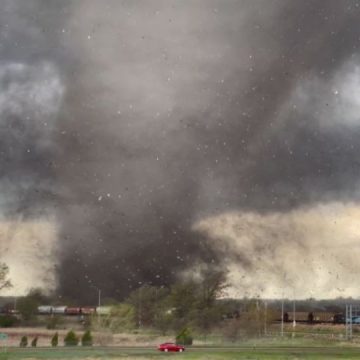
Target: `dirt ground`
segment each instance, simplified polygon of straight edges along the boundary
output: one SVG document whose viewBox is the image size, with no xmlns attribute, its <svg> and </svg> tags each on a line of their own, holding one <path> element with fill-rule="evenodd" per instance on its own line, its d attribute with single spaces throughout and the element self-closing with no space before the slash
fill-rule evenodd
<svg viewBox="0 0 360 360">
<path fill-rule="evenodd" d="M 105 346 L 110 345 L 115 346 L 119 345 L 126 346 L 155 346 L 162 342 L 173 341 L 172 336 L 163 337 L 154 335 L 134 334 L 124 333 L 116 334 L 112 334 L 108 332 L 92 332 L 94 341 L 94 345 L 98 345 Z M 22 336 L 28 336 L 28 345 L 29 347 L 33 338 L 37 336 L 38 338 L 37 347 L 47 347 L 51 345 L 51 339 L 56 332 L 58 332 L 59 338 L 59 346 L 63 346 L 63 340 L 66 334 L 70 330 L 50 330 L 38 328 L 27 328 L 0 328 L 0 332 L 8 335 L 8 340 L 0 340 L 0 346 L 19 346 L 20 340 Z M 83 334 L 83 331 L 76 331 L 76 333 L 80 338 Z"/>
</svg>

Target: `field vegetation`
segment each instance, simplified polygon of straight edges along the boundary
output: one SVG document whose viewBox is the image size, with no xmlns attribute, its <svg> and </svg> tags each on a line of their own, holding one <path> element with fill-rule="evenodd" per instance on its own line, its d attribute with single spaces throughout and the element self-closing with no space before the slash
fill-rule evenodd
<svg viewBox="0 0 360 360">
<path fill-rule="evenodd" d="M 244 299 L 238 300 L 226 298 L 226 275 L 223 271 L 212 268 L 202 267 L 196 275 L 183 278 L 168 287 L 145 284 L 132 292 L 127 298 L 120 301 L 113 299 L 103 299 L 103 304 L 109 306 L 111 310 L 107 315 L 101 315 L 64 317 L 60 315 L 44 316 L 37 316 L 37 307 L 44 304 L 78 306 L 83 305 L 69 300 L 59 299 L 46 296 L 36 289 L 31 290 L 28 295 L 18 299 L 17 306 L 21 316 L 5 315 L 0 316 L 0 326 L 9 336 L 8 345 L 18 347 L 22 338 L 28 337 L 28 343 L 23 347 L 42 347 L 49 346 L 62 348 L 66 344 L 72 346 L 79 344 L 87 346 L 147 346 L 154 347 L 159 343 L 167 341 L 176 341 L 182 344 L 198 346 L 240 346 L 256 344 L 261 345 L 285 341 L 288 345 L 294 341 L 310 342 L 314 340 L 325 345 L 344 342 L 345 329 L 344 325 L 324 324 L 306 324 L 298 322 L 295 328 L 291 323 L 285 323 L 283 337 L 281 338 L 280 314 L 281 301 L 266 301 L 259 299 Z M 297 309 L 304 312 L 308 309 L 323 309 L 333 313 L 341 311 L 346 300 L 339 300 L 337 305 L 332 302 L 309 300 L 297 302 Z M 360 328 L 354 326 L 352 343 L 356 344 L 360 339 Z M 290 313 L 293 303 L 285 300 L 285 311 Z M 7 284 L 5 266 L 3 282 Z"/>
</svg>

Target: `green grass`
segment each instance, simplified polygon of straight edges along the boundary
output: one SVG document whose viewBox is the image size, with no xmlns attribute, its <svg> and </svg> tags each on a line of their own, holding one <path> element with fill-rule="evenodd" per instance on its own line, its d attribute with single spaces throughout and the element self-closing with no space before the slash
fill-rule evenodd
<svg viewBox="0 0 360 360">
<path fill-rule="evenodd" d="M 167 358 L 183 360 L 228 360 L 232 359 L 253 360 L 315 360 L 325 359 L 327 360 L 340 359 L 346 359 L 351 360 L 360 359 L 360 349 L 348 347 L 341 348 L 337 347 L 318 349 L 304 347 L 303 349 L 296 348 L 290 349 L 263 349 L 259 348 L 249 349 L 225 349 L 227 350 L 209 349 L 205 350 L 195 349 L 182 353 L 162 353 L 152 350 L 130 349 L 132 350 L 112 349 L 38 349 L 34 350 L 30 349 L 23 350 L 15 349 L 11 349 L 6 353 L 0 353 L 0 360 L 25 359 L 45 359 L 64 360 L 68 359 L 81 360 L 100 359 L 119 360 L 123 360 L 127 359 L 132 360 L 159 359 L 163 359 Z"/>
<path fill-rule="evenodd" d="M 345 341 L 345 339 L 339 340 L 339 338 L 317 337 L 301 336 L 297 335 L 293 338 L 291 335 L 287 335 L 282 338 L 281 337 L 273 338 L 270 337 L 266 338 L 244 339 L 239 340 L 235 342 L 225 341 L 216 341 L 216 339 L 208 339 L 206 342 L 198 343 L 200 347 L 203 343 L 205 347 L 206 346 L 225 346 L 229 347 L 248 346 L 254 346 L 263 347 L 274 346 L 278 347 L 287 346 L 285 347 L 291 346 L 296 347 L 300 346 L 304 347 L 325 346 L 335 346 L 333 347 L 342 346 L 354 346 L 356 345 Z"/>
</svg>

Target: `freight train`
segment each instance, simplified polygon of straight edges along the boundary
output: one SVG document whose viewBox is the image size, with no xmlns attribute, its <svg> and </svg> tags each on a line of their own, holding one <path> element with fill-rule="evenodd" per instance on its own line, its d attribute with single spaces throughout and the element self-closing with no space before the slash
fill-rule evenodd
<svg viewBox="0 0 360 360">
<path fill-rule="evenodd" d="M 345 323 L 345 318 L 344 314 L 340 313 L 325 312 L 323 311 L 314 312 L 295 312 L 295 314 L 292 312 L 284 312 L 284 322 L 292 322 L 295 320 L 296 322 L 303 323 L 313 324 L 326 323 L 340 324 Z M 281 314 L 278 314 L 277 319 L 281 322 Z"/>
<path fill-rule="evenodd" d="M 38 314 L 41 315 L 96 315 L 94 314 L 101 315 L 109 315 L 112 308 L 108 306 L 92 307 L 79 307 L 57 306 L 53 306 L 43 305 L 38 307 Z"/>
<path fill-rule="evenodd" d="M 42 305 L 37 307 L 37 311 L 38 315 L 62 315 L 67 316 L 76 315 L 80 316 L 84 315 L 88 316 L 89 315 L 98 315 L 102 316 L 109 315 L 111 311 L 111 306 L 89 307 L 76 307 L 60 306 Z M 16 310 L 4 307 L 0 312 L 3 314 L 11 314 L 15 315 L 20 313 Z"/>
</svg>

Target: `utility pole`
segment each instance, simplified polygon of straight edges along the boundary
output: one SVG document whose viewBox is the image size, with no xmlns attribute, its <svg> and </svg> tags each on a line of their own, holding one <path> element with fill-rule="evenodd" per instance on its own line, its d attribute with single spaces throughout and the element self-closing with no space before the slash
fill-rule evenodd
<svg viewBox="0 0 360 360">
<path fill-rule="evenodd" d="M 345 328 L 346 334 L 345 336 L 348 341 L 349 339 L 349 330 L 348 323 L 349 315 L 348 306 L 346 303 L 345 308 L 346 306 L 345 319 Z"/>
<path fill-rule="evenodd" d="M 284 335 L 284 298 L 282 298 L 281 309 L 281 337 L 285 336 Z"/>
<path fill-rule="evenodd" d="M 139 306 L 138 321 L 138 325 L 140 329 L 142 325 L 142 315 L 141 313 L 142 311 L 141 304 L 142 306 L 141 301 L 142 301 L 141 296 L 141 286 L 139 289 Z"/>
<path fill-rule="evenodd" d="M 351 340 L 352 338 L 352 312 L 353 314 L 352 308 L 352 304 L 348 305 L 346 305 L 346 316 L 345 320 L 346 338 L 347 340 Z"/>
<path fill-rule="evenodd" d="M 264 335 L 267 336 L 267 303 L 265 300 L 264 307 Z"/>
<path fill-rule="evenodd" d="M 101 305 L 101 289 L 98 289 L 98 307 L 102 306 Z"/>
</svg>

